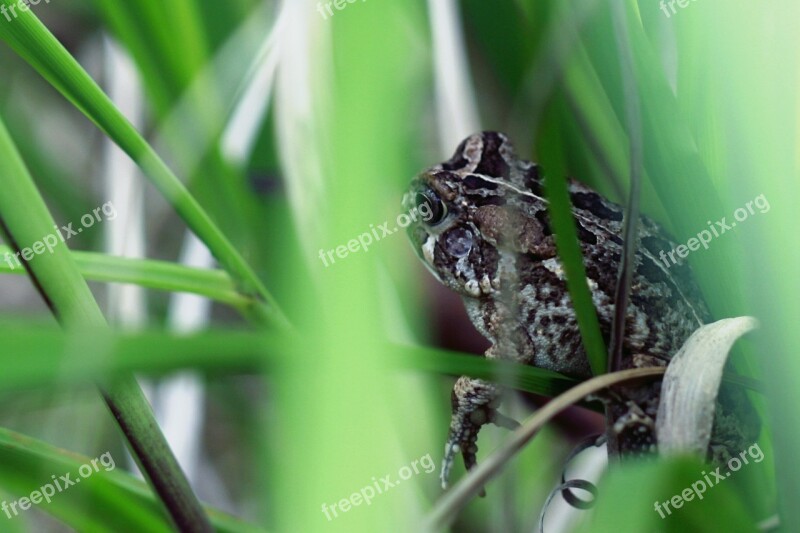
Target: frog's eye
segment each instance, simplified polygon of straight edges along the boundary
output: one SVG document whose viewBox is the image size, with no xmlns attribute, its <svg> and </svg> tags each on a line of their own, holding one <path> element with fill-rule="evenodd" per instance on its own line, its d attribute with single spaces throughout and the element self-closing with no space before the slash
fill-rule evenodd
<svg viewBox="0 0 800 533">
<path fill-rule="evenodd" d="M 438 224 L 443 221 L 447 214 L 447 210 L 445 205 L 433 189 L 427 189 L 416 194 L 415 203 L 424 221 L 429 225 L 433 226 Z"/>
</svg>

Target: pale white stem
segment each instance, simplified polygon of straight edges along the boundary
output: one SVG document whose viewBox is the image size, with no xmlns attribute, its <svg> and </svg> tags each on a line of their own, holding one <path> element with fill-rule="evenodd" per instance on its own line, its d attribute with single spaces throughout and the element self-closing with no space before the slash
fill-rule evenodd
<svg viewBox="0 0 800 533">
<path fill-rule="evenodd" d="M 453 0 L 428 0 L 428 5 L 431 31 L 433 40 L 434 72 L 436 88 L 436 104 L 440 145 L 447 156 L 467 136 L 480 130 L 480 120 L 471 79 L 457 3 Z"/>
</svg>

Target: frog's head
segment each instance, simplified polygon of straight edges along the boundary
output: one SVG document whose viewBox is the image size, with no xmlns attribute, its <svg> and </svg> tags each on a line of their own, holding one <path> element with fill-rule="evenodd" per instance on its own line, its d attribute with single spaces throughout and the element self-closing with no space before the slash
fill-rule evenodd
<svg viewBox="0 0 800 533">
<path fill-rule="evenodd" d="M 412 182 L 403 200 L 404 207 L 409 213 L 417 212 L 420 216 L 406 229 L 415 251 L 426 266 L 442 283 L 464 296 L 475 297 L 490 293 L 496 285 L 499 254 L 493 239 L 485 239 L 484 231 L 491 213 L 503 208 L 509 195 L 514 193 L 513 184 L 509 181 L 510 163 L 514 161 L 513 150 L 504 135 L 492 132 L 471 135 L 461 143 L 451 159 L 422 172 Z"/>
</svg>

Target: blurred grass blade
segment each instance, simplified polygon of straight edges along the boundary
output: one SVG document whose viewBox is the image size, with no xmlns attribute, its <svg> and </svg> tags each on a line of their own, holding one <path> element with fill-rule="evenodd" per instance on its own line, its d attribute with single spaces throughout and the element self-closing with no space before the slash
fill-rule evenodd
<svg viewBox="0 0 800 533">
<path fill-rule="evenodd" d="M 283 2 L 278 18 L 281 22 L 276 35 L 278 51 L 278 62 L 275 93 L 275 112 L 276 142 L 294 223 L 297 228 L 301 249 L 310 265 L 316 261 L 316 248 L 320 241 L 324 242 L 329 229 L 324 221 L 329 220 L 325 174 L 331 167 L 331 160 L 327 151 L 324 136 L 326 116 L 324 110 L 331 108 L 330 97 L 322 88 L 329 88 L 332 84 L 329 62 L 320 60 L 312 65 L 313 60 L 328 52 L 323 44 L 331 40 L 330 28 L 319 20 L 310 18 L 312 13 L 303 2 Z"/>
<path fill-rule="evenodd" d="M 180 175 L 193 176 L 212 150 L 216 148 L 242 94 L 252 80 L 258 66 L 268 55 L 279 25 L 271 23 L 267 2 L 258 5 L 232 33 L 209 60 L 201 67 L 185 90 L 160 123 L 153 145 L 158 148 L 169 147 L 170 160 Z M 266 106 L 265 93 L 258 95 Z"/>
<path fill-rule="evenodd" d="M 236 103 L 220 140 L 221 149 L 226 159 L 238 165 L 243 165 L 248 161 L 257 140 L 259 132 L 266 118 L 275 84 L 279 57 L 278 43 L 285 17 L 286 10 L 281 10 L 278 17 L 264 38 L 258 54 L 251 67 L 251 77 L 243 88 L 241 96 Z"/>
<path fill-rule="evenodd" d="M 84 329 L 66 333 L 48 326 L 18 324 L 0 321 L 0 363 L 5 363 L 6 373 L 0 373 L 0 390 L 12 390 L 36 387 L 48 387 L 58 383 L 81 384 L 134 371 L 151 376 L 159 376 L 182 369 L 192 367 L 209 372 L 232 372 L 270 368 L 279 356 L 278 346 L 290 343 L 297 350 L 311 350 L 312 344 L 282 334 L 232 330 L 215 330 L 187 335 L 152 331 L 122 334 L 106 330 Z M 394 367 L 406 371 L 421 371 L 437 375 L 458 376 L 464 375 L 496 382 L 515 389 L 553 398 L 577 385 L 581 381 L 548 370 L 506 361 L 489 360 L 469 355 L 435 349 L 390 344 L 381 347 L 382 352 L 395 354 Z M 764 393 L 760 382 L 726 374 L 724 381 Z M 27 354 L 26 365 L 13 365 L 16 355 L 24 350 Z"/>
<path fill-rule="evenodd" d="M 134 57 L 148 86 L 150 98 L 154 105 L 156 116 L 161 117 L 172 108 L 173 103 L 205 63 L 209 45 L 206 41 L 200 6 L 196 0 L 174 0 L 170 5 L 169 24 L 165 24 L 165 14 L 161 5 L 150 0 L 131 0 L 127 2 L 117 2 L 113 0 L 93 0 L 106 23 L 115 33 L 117 37 Z"/>
<path fill-rule="evenodd" d="M 599 0 L 582 0 L 578 2 L 557 2 L 552 22 L 546 26 L 542 41 L 528 71 L 525 75 L 519 96 L 513 106 L 509 118 L 514 130 L 532 129 L 531 133 L 534 137 L 547 102 L 552 96 L 558 81 L 563 77 L 563 69 L 569 64 L 568 60 L 579 42 L 580 32 L 597 6 Z"/>
<path fill-rule="evenodd" d="M 551 169 L 545 179 L 545 191 L 549 200 L 548 211 L 553 228 L 559 257 L 565 271 L 568 290 L 575 309 L 579 328 L 592 373 L 599 376 L 607 371 L 607 353 L 588 283 L 579 242 L 566 180 L 564 176 Z"/>
<path fill-rule="evenodd" d="M 80 387 L 134 372 L 151 377 L 161 377 L 180 370 L 191 368 L 212 375 L 248 372 L 262 372 L 274 362 L 278 354 L 274 347 L 286 338 L 265 334 L 242 331 L 211 331 L 189 335 L 150 331 L 121 334 L 106 329 L 82 328 L 68 332 L 46 325 L 29 325 L 0 322 L 0 360 L 7 369 L 0 376 L 0 390 L 9 392 L 69 385 Z M 14 364 L 21 352 L 25 354 L 26 365 Z"/>
<path fill-rule="evenodd" d="M 626 175 L 625 169 L 629 166 L 628 144 L 624 129 L 589 57 L 584 46 L 579 44 L 564 71 L 565 96 L 571 111 L 581 128 L 581 133 L 587 141 L 587 148 L 591 150 L 613 187 L 610 191 L 616 194 L 621 201 L 624 195 L 622 178 Z M 665 223 L 670 221 L 652 185 L 651 178 L 643 168 L 643 196 L 642 200 L 648 214 Z"/>
</svg>

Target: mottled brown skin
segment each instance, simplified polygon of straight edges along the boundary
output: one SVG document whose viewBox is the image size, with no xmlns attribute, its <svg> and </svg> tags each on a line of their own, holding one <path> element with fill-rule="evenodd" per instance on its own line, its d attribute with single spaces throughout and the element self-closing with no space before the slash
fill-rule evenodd
<svg viewBox="0 0 800 533">
<path fill-rule="evenodd" d="M 493 344 L 485 357 L 512 360 L 586 379 L 590 371 L 551 230 L 539 166 L 517 158 L 506 136 L 488 131 L 471 136 L 461 143 L 452 158 L 421 173 L 412 183 L 403 201 L 406 210 L 425 203 L 435 215 L 408 228 L 413 246 L 427 268 L 444 284 L 460 294 L 475 327 Z M 671 250 L 676 246 L 658 224 L 644 216 L 640 219 L 639 242 L 627 315 L 622 368 L 665 365 L 694 330 L 710 320 L 709 313 L 686 263 L 680 261 L 668 268 L 658 257 L 660 252 Z M 577 181 L 569 180 L 569 191 L 589 285 L 603 335 L 607 344 L 614 312 L 614 295 L 622 249 L 623 209 Z M 455 384 L 452 396 L 453 414 L 442 473 L 444 486 L 455 455 L 461 451 L 467 468 L 474 466 L 478 431 L 488 421 L 512 428 L 514 423 L 496 412 L 500 401 L 500 388 L 488 382 L 463 376 Z M 610 440 L 618 443 L 621 453 L 654 451 L 655 447 L 654 422 L 659 401 L 660 381 L 646 386 L 620 388 L 611 394 L 609 402 L 614 434 Z"/>
</svg>

